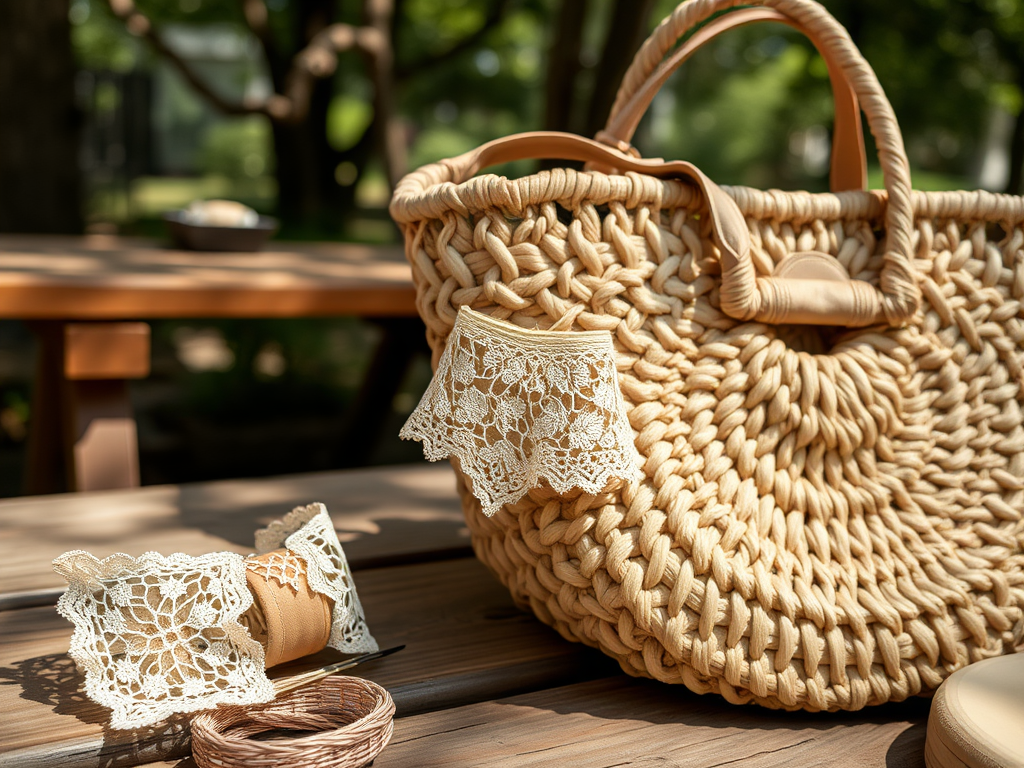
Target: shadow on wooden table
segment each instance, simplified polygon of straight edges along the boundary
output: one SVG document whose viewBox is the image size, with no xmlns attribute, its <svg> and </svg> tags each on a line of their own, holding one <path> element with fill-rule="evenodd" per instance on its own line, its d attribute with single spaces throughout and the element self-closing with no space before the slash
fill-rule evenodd
<svg viewBox="0 0 1024 768">
<path fill-rule="evenodd" d="M 274 480 L 274 490 L 278 497 L 325 503 L 354 569 L 384 567 L 400 563 L 424 562 L 471 555 L 469 533 L 452 492 L 453 478 L 449 473 L 439 474 L 435 469 L 416 466 L 398 474 L 392 467 L 362 472 L 341 488 L 336 481 L 328 488 L 322 478 L 337 477 L 328 474 L 284 477 Z M 182 528 L 204 532 L 242 547 L 252 548 L 256 530 L 285 515 L 292 507 L 274 498 L 252 497 L 252 482 L 227 482 L 179 485 L 177 522 Z"/>
<path fill-rule="evenodd" d="M 849 765 L 900 768 L 923 765 L 925 726 L 930 700 L 922 698 L 850 712 L 824 713 L 793 712 L 730 704 L 716 694 L 698 695 L 678 685 L 668 685 L 650 680 L 619 676 L 535 692 L 468 708 L 456 719 L 465 729 L 456 750 L 444 756 L 456 764 L 476 748 L 481 749 L 495 737 L 493 724 L 500 723 L 504 760 L 536 760 L 537 753 L 548 752 L 553 763 L 571 747 L 576 766 L 605 765 L 604 757 L 615 754 L 619 765 L 685 765 L 716 766 L 737 763 L 763 767 L 781 765 Z M 428 750 L 433 744 L 427 734 L 430 724 L 396 729 L 393 758 L 403 765 L 404 741 L 415 741 L 417 749 Z"/>
<path fill-rule="evenodd" d="M 610 754 L 643 764 L 714 766 L 747 761 L 756 766 L 795 765 L 883 765 L 898 768 L 922 765 L 927 699 L 917 699 L 851 713 L 814 713 L 773 711 L 754 706 L 732 706 L 716 695 L 699 696 L 683 688 L 616 674 L 610 669 L 597 679 L 401 719 L 392 747 L 381 756 L 387 766 L 391 757 L 404 766 L 405 752 L 411 745 L 421 757 L 432 749 L 428 734 L 449 732 L 453 721 L 460 723 L 457 751 L 480 749 L 477 740 L 493 751 L 498 728 L 501 737 L 498 758 L 509 760 L 550 750 L 553 762 L 566 748 L 573 749 L 577 765 L 595 765 Z M 94 764 L 107 768 L 120 768 L 187 754 L 187 717 L 153 728 L 124 731 L 109 729 L 106 709 L 90 701 L 80 689 L 84 679 L 66 653 L 38 656 L 0 670 L 0 684 L 21 686 L 21 697 L 50 706 L 56 714 L 68 715 L 103 728 L 102 746 Z M 194 768 L 191 758 L 174 763 L 174 768 Z M 67 743 L 59 752 L 73 752 L 74 743 Z M 55 765 L 63 754 L 50 753 Z"/>
<path fill-rule="evenodd" d="M 133 766 L 156 759 L 171 749 L 180 749 L 188 730 L 188 717 L 174 717 L 153 728 L 142 728 L 130 730 L 116 730 L 109 727 L 110 710 L 91 701 L 84 693 L 84 677 L 67 654 L 50 654 L 24 660 L 12 667 L 0 668 L 0 685 L 21 685 L 21 697 L 50 706 L 56 714 L 72 716 L 85 723 L 100 725 L 103 729 L 103 745 L 96 764 L 104 768 L 118 768 L 122 766 Z M 53 754 L 53 764 L 61 763 L 60 754 Z"/>
</svg>

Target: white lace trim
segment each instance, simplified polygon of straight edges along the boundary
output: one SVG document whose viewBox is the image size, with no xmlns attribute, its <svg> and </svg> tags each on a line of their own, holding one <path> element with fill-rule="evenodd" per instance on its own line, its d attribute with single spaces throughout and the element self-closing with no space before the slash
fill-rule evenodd
<svg viewBox="0 0 1024 768">
<path fill-rule="evenodd" d="M 193 557 L 178 553 L 167 557 L 151 552 L 136 558 L 117 553 L 101 561 L 84 551 L 70 551 L 53 560 L 55 568 L 70 584 L 58 602 L 57 611 L 75 625 L 69 653 L 85 676 L 87 696 L 112 710 L 111 725 L 117 730 L 150 726 L 174 714 L 208 709 L 219 704 L 256 704 L 274 699 L 274 687 L 265 674 L 263 648 L 237 620 L 253 601 L 246 584 L 244 559 L 238 554 L 222 552 Z"/>
<path fill-rule="evenodd" d="M 306 564 L 306 579 L 311 589 L 333 601 L 332 628 L 328 645 L 344 653 L 372 652 L 379 649 L 377 642 L 370 634 L 347 560 L 326 507 L 321 503 L 295 508 L 282 519 L 256 532 L 256 551 L 258 555 L 284 547 L 301 558 Z M 272 574 L 280 583 L 288 583 L 289 573 L 283 571 Z"/>
<path fill-rule="evenodd" d="M 330 646 L 348 654 L 379 650 L 367 627 L 349 567 L 326 508 L 321 503 L 295 509 L 284 518 L 255 533 L 258 554 L 284 547 L 296 557 L 275 558 L 269 565 L 226 551 L 194 557 L 178 553 L 166 557 L 150 551 L 139 558 L 117 553 L 101 561 L 85 551 L 69 551 L 53 561 L 54 569 L 68 581 L 68 588 L 58 601 L 57 611 L 75 625 L 69 653 L 84 674 L 88 697 L 111 710 L 111 727 L 121 730 L 153 725 L 174 714 L 206 710 L 221 704 L 258 704 L 274 699 L 274 686 L 266 676 L 264 648 L 239 620 L 254 603 L 245 576 L 247 568 L 296 589 L 303 562 L 310 588 L 334 601 Z"/>
<path fill-rule="evenodd" d="M 289 587 L 293 591 L 298 592 L 302 590 L 305 579 L 306 566 L 304 560 L 286 549 L 279 552 L 273 552 L 265 559 L 258 559 L 254 556 L 246 559 L 246 568 L 251 573 L 256 574 L 265 581 L 275 581 L 280 585 Z"/>
<path fill-rule="evenodd" d="M 526 330 L 462 307 L 428 389 L 400 432 L 402 438 L 422 441 L 426 458 L 433 461 L 455 456 L 485 514 L 491 516 L 505 504 L 515 502 L 545 479 L 558 494 L 577 488 L 589 493 L 600 493 L 613 478 L 630 480 L 642 478 L 642 461 L 636 449 L 617 378 L 610 332 L 567 332 Z"/>
</svg>

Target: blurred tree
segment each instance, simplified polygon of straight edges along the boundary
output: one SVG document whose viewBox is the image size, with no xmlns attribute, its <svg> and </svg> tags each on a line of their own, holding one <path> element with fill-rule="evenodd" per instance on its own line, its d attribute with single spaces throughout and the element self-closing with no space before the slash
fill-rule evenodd
<svg viewBox="0 0 1024 768">
<path fill-rule="evenodd" d="M 397 72 L 393 56 L 395 0 L 363 0 L 356 19 L 340 20 L 336 0 L 298 0 L 271 11 L 262 0 L 241 0 L 233 9 L 222 5 L 206 18 L 242 22 L 260 43 L 273 89 L 264 99 L 231 101 L 205 80 L 166 41 L 159 25 L 182 17 L 181 3 L 149 2 L 145 15 L 132 0 L 107 0 L 110 8 L 132 34 L 146 38 L 154 50 L 177 68 L 194 89 L 227 115 L 261 114 L 272 120 L 280 216 L 292 222 L 317 223 L 351 207 L 354 184 L 338 182 L 343 169 L 351 166 L 358 177 L 376 151 L 391 185 L 404 173 L 406 139 L 395 116 L 395 78 L 412 79 L 471 48 L 503 18 L 511 2 L 507 0 L 490 2 L 478 26 L 439 52 L 402 62 Z M 356 140 L 343 150 L 333 146 L 329 131 L 340 53 L 352 50 L 362 53 L 371 96 L 373 114 Z"/>
<path fill-rule="evenodd" d="M 602 125 L 621 76 L 654 19 L 670 13 L 676 0 L 265 0 L 137 0 L 106 0 L 127 26 L 175 64 L 198 91 L 228 114 L 257 114 L 269 118 L 274 144 L 280 213 L 287 222 L 329 225 L 354 207 L 357 186 L 379 165 L 392 183 L 402 173 L 406 146 L 414 165 L 463 151 L 497 135 L 539 127 L 593 135 Z M 824 0 L 827 7 L 846 25 L 876 70 L 899 116 L 914 169 L 925 186 L 978 184 L 981 165 L 995 154 L 1007 155 L 1006 190 L 1020 191 L 1024 166 L 1024 22 L 1018 0 Z M 652 110 L 660 117 L 645 122 L 637 141 L 651 155 L 692 157 L 720 181 L 764 186 L 779 183 L 822 189 L 826 171 L 817 160 L 827 148 L 831 109 L 826 72 L 808 42 L 776 24 L 731 33 L 687 64 Z M 161 31 L 168 23 L 231 23 L 258 41 L 274 91 L 258 101 L 231 100 L 168 47 Z M 1000 112 L 1014 117 L 1003 134 L 992 127 Z M 373 197 L 379 203 L 386 191 L 378 188 Z"/>
<path fill-rule="evenodd" d="M 1014 127 L 998 150 L 1005 153 L 1008 166 L 1004 192 L 1021 193 L 1024 161 L 1024 112 L 1021 108 L 1024 89 L 1024 8 L 1018 0 L 906 0 L 900 4 L 882 0 L 830 0 L 829 7 L 847 28 L 876 71 L 896 109 L 907 143 L 913 165 L 977 177 L 984 155 L 992 149 L 992 120 L 998 111 L 1013 116 Z"/>
<path fill-rule="evenodd" d="M 1024 58 L 1024 4 L 1011 0 L 824 0 L 824 4 L 845 26 L 874 69 L 900 121 L 917 188 L 953 188 L 978 185 L 983 179 L 982 167 L 995 156 L 1007 156 L 1008 179 L 984 182 L 1018 193 L 1024 149 L 1024 121 L 1019 59 Z M 637 141 L 645 154 L 692 159 L 720 183 L 825 189 L 827 173 L 828 132 L 833 119 L 827 71 L 809 41 L 791 29 L 777 24 L 758 24 L 725 35 L 687 62 L 664 90 L 641 127 Z M 1016 131 L 999 132 L 997 125 L 1007 114 L 1016 117 Z M 654 17 L 665 15 L 677 4 L 672 0 L 659 0 Z M 874 149 L 869 137 L 869 163 L 875 162 Z"/>
<path fill-rule="evenodd" d="M 563 0 L 558 13 L 549 47 L 545 95 L 544 127 L 549 130 L 569 131 L 592 137 L 604 126 L 619 84 L 637 50 L 648 34 L 651 14 L 656 0 L 615 0 L 608 9 L 593 0 Z M 586 33 L 603 23 L 604 28 L 603 42 L 586 44 Z"/>
<path fill-rule="evenodd" d="M 76 67 L 71 48 L 67 0 L 4 0 L 0 5 L 0 170 L 0 232 L 74 233 L 81 230 L 78 158 L 79 115 L 75 107 L 74 82 Z"/>
</svg>

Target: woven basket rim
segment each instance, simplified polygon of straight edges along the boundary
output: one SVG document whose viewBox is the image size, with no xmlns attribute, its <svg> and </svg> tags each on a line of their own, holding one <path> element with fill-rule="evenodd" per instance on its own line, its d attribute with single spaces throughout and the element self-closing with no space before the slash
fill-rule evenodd
<svg viewBox="0 0 1024 768">
<path fill-rule="evenodd" d="M 493 173 L 484 173 L 460 183 L 445 181 L 424 184 L 423 180 L 432 175 L 449 171 L 446 160 L 424 166 L 404 178 L 392 200 L 390 210 L 392 216 L 399 224 L 441 218 L 448 212 L 471 214 L 496 209 L 515 216 L 530 207 L 550 202 L 572 208 L 584 200 L 598 206 L 621 201 L 627 209 L 653 204 L 663 207 L 688 207 L 701 204 L 699 195 L 692 184 L 684 180 L 658 178 L 638 173 L 613 174 L 564 168 L 568 183 L 554 178 L 553 171 L 541 171 L 513 178 Z M 723 189 L 736 201 L 743 215 L 755 219 L 778 219 L 793 223 L 812 221 L 884 220 L 887 192 L 881 189 L 828 192 L 755 188 L 742 185 L 721 185 Z M 1024 223 L 1024 197 L 977 189 L 949 191 L 912 191 L 911 199 L 914 216 L 924 218 L 970 218 L 989 222 Z"/>
</svg>

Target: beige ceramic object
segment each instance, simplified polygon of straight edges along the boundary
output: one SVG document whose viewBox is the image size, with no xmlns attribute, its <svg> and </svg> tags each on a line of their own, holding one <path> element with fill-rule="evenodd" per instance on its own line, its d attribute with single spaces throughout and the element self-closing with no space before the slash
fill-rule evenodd
<svg viewBox="0 0 1024 768">
<path fill-rule="evenodd" d="M 956 672 L 939 688 L 933 700 L 928 724 L 925 757 L 927 768 L 1024 768 L 1024 654 L 988 659 Z"/>
</svg>

